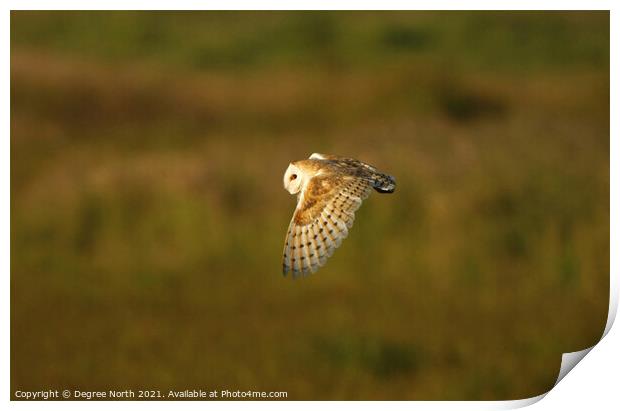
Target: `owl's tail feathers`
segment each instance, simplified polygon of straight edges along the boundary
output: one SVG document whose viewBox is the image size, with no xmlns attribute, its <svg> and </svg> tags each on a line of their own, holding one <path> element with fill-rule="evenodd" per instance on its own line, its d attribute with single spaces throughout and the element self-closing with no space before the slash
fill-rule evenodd
<svg viewBox="0 0 620 411">
<path fill-rule="evenodd" d="M 393 176 L 377 173 L 373 175 L 372 183 L 375 190 L 380 193 L 394 193 L 396 186 L 396 182 Z"/>
</svg>

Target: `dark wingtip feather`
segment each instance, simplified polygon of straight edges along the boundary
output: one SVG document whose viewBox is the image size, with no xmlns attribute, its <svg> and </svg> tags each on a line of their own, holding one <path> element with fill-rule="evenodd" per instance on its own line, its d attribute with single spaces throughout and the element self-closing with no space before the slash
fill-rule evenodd
<svg viewBox="0 0 620 411">
<path fill-rule="evenodd" d="M 374 182 L 373 188 L 380 193 L 394 193 L 396 186 L 396 182 L 394 177 L 389 175 L 380 174 Z"/>
</svg>

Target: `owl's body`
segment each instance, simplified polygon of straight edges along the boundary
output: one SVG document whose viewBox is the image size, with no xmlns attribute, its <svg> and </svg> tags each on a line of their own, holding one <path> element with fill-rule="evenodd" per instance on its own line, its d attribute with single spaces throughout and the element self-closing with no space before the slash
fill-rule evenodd
<svg viewBox="0 0 620 411">
<path fill-rule="evenodd" d="M 283 273 L 293 272 L 294 276 L 300 273 L 314 272 L 326 262 L 347 235 L 353 224 L 355 212 L 373 188 L 380 193 L 392 193 L 395 188 L 395 181 L 393 177 L 379 172 L 373 167 L 360 161 L 348 158 L 314 153 L 309 159 L 292 162 L 287 169 L 284 176 L 284 186 L 287 191 L 298 196 L 297 205 L 286 236 L 283 257 Z"/>
</svg>

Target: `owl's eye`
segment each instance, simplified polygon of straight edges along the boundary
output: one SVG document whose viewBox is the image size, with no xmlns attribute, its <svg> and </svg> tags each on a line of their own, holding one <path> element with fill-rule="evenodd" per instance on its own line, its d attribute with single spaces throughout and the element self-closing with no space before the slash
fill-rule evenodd
<svg viewBox="0 0 620 411">
<path fill-rule="evenodd" d="M 296 179 L 297 177 L 297 175 L 296 174 L 292 174 L 290 177 L 290 179 L 291 181 Z"/>
</svg>

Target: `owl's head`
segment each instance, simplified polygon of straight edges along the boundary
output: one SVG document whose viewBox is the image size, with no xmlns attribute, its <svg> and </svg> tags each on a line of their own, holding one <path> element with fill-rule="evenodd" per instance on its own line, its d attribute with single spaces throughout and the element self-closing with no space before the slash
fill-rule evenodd
<svg viewBox="0 0 620 411">
<path fill-rule="evenodd" d="M 296 194 L 300 192 L 302 188 L 303 182 L 303 173 L 301 169 L 292 163 L 291 163 L 285 172 L 283 181 L 285 189 L 291 194 Z"/>
</svg>

